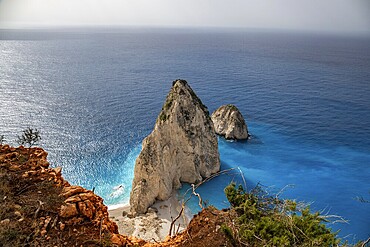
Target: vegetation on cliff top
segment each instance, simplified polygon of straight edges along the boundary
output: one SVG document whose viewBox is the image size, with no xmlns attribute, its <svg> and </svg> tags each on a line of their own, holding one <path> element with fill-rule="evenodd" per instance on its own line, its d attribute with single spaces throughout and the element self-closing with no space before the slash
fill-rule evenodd
<svg viewBox="0 0 370 247">
<path fill-rule="evenodd" d="M 282 200 L 275 196 L 270 196 L 259 186 L 248 192 L 245 191 L 241 185 L 237 187 L 235 183 L 232 183 L 225 188 L 225 193 L 233 209 L 237 212 L 236 224 L 231 226 L 223 225 L 222 230 L 229 238 L 235 246 L 339 246 L 341 240 L 337 237 L 337 233 L 328 228 L 324 223 L 329 221 L 327 215 L 320 215 L 320 212 L 311 213 L 309 207 L 298 204 L 294 201 L 288 200 Z M 344 242 L 342 246 L 348 246 Z M 330 216 L 334 218 L 339 216 Z"/>
<path fill-rule="evenodd" d="M 229 105 L 226 105 L 226 108 L 231 110 L 234 111 L 238 111 L 238 109 L 235 105 L 231 104 L 227 104 Z"/>
<path fill-rule="evenodd" d="M 1 145 L 6 141 L 4 135 L 0 135 L 0 145 Z"/>
<path fill-rule="evenodd" d="M 40 133 L 37 129 L 34 129 L 29 127 L 29 128 L 26 129 L 22 131 L 22 135 L 20 136 L 18 136 L 18 141 L 17 139 L 18 144 L 23 145 L 28 145 L 29 149 L 30 148 L 33 146 L 34 146 L 42 139 Z"/>
<path fill-rule="evenodd" d="M 199 105 L 202 110 L 209 116 L 209 112 L 207 107 L 205 106 L 201 100 L 195 93 L 190 86 L 185 80 L 178 79 L 173 81 L 171 90 L 167 96 L 165 101 L 162 107 L 161 114 L 160 112 L 158 119 L 157 117 L 157 121 L 159 120 L 163 122 L 164 122 L 171 117 L 167 114 L 169 109 L 171 109 L 172 104 L 176 99 L 179 95 L 183 95 L 185 94 L 184 90 L 180 88 L 179 83 L 180 85 L 181 83 L 182 87 L 187 87 L 189 88 L 188 92 L 189 92 L 194 103 L 194 105 Z"/>
</svg>

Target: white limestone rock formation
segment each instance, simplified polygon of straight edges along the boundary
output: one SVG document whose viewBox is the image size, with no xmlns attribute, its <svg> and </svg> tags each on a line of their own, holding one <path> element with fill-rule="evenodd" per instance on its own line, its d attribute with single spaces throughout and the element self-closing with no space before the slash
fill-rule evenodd
<svg viewBox="0 0 370 247">
<path fill-rule="evenodd" d="M 240 140 L 244 139 L 248 139 L 249 135 L 247 126 L 244 119 L 242 115 L 236 106 L 231 104 L 227 104 L 229 105 L 224 105 L 220 107 L 212 114 L 211 118 L 213 122 L 216 134 L 223 136 L 227 139 Z"/>
<path fill-rule="evenodd" d="M 168 95 L 151 134 L 145 138 L 142 144 L 142 150 L 135 164 L 134 177 L 130 199 L 131 212 L 134 214 L 145 213 L 149 207 L 157 200 L 165 200 L 169 198 L 173 190 L 181 187 L 181 182 L 196 183 L 216 172 L 220 170 L 220 162 L 217 139 L 212 122 L 207 109 L 193 91 L 186 81 L 182 80 L 175 80 Z"/>
</svg>

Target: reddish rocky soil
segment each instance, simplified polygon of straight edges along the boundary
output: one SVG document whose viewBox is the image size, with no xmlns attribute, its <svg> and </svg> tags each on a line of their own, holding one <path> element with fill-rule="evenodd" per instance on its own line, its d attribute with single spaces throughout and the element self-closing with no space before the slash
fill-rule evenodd
<svg viewBox="0 0 370 247">
<path fill-rule="evenodd" d="M 50 168 L 47 159 L 47 152 L 40 148 L 26 148 L 22 147 L 16 148 L 5 145 L 0 145 L 0 246 L 44 246 L 153 246 L 233 246 L 220 228 L 223 223 L 231 227 L 232 217 L 230 211 L 220 211 L 213 208 L 209 208 L 196 215 L 184 232 L 161 243 L 148 243 L 142 240 L 120 235 L 116 224 L 109 219 L 107 208 L 103 203 L 103 199 L 92 192 L 79 186 L 72 186 L 61 176 L 61 168 Z"/>
<path fill-rule="evenodd" d="M 233 212 L 226 210 L 218 210 L 212 207 L 210 207 L 205 209 L 193 218 L 189 224 L 187 229 L 183 232 L 172 238 L 166 241 L 154 246 L 182 246 L 197 247 L 201 246 L 203 247 L 234 246 L 230 241 L 225 235 L 221 229 L 221 225 L 226 225 L 230 227 L 232 223 Z"/>
</svg>

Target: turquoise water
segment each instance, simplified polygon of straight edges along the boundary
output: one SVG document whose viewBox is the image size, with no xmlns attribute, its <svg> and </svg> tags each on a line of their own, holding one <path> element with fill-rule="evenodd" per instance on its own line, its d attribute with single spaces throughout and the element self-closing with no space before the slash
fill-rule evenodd
<svg viewBox="0 0 370 247">
<path fill-rule="evenodd" d="M 343 146 L 335 148 L 318 144 L 300 144 L 297 150 L 298 141 L 269 130 L 269 126 L 250 124 L 251 128 L 258 137 L 259 141 L 255 143 L 245 142 L 240 143 L 227 141 L 219 138 L 219 143 L 222 165 L 221 169 L 240 168 L 247 183 L 247 187 L 251 189 L 260 184 L 273 195 L 279 192 L 286 187 L 280 198 L 294 198 L 298 201 L 303 201 L 310 205 L 312 210 L 319 211 L 329 215 L 339 215 L 349 220 L 348 224 L 341 224 L 329 225 L 335 230 L 341 230 L 341 236 L 345 237 L 344 233 L 361 232 L 361 227 L 365 227 L 369 224 L 368 220 L 369 205 L 356 201 L 356 197 L 360 195 L 368 195 L 369 189 L 365 185 L 368 178 L 368 167 L 367 162 L 370 158 L 370 154 L 359 152 Z M 242 178 L 237 169 L 228 174 L 218 177 L 199 189 L 202 199 L 219 208 L 229 207 L 225 196 L 219 197 L 219 193 L 231 181 L 243 184 Z M 198 202 L 195 197 L 191 202 L 193 213 L 199 210 Z M 346 239 L 351 241 L 355 236 L 351 235 Z M 363 165 L 356 167 L 350 165 L 354 163 Z M 182 190 L 183 194 L 188 186 Z"/>
<path fill-rule="evenodd" d="M 186 79 L 211 112 L 223 104 L 236 104 L 246 119 L 253 138 L 246 142 L 229 142 L 219 139 L 222 168 L 240 167 L 250 188 L 259 183 L 276 192 L 288 185 L 292 185 L 281 196 L 311 203 L 312 209 L 340 215 L 349 220 L 348 224 L 334 224 L 333 229 L 341 229 L 340 236 L 350 240 L 368 238 L 370 231 L 370 205 L 355 199 L 360 196 L 369 201 L 370 149 L 370 39 L 366 37 L 348 37 L 297 33 L 233 32 L 218 30 L 181 30 L 159 29 L 155 30 L 117 29 L 68 29 L 64 30 L 0 30 L 0 132 L 12 144 L 21 130 L 29 126 L 41 129 L 43 139 L 41 144 L 48 152 L 52 166 L 63 166 L 63 176 L 72 183 L 95 189 L 108 205 L 127 204 L 132 181 L 134 162 L 141 149 L 141 142 L 152 130 L 157 116 L 174 79 Z M 204 200 L 220 208 L 228 206 L 222 189 L 231 181 L 242 181 L 236 172 L 218 177 L 198 189 Z M 195 212 L 198 208 L 195 200 L 189 206 Z"/>
</svg>

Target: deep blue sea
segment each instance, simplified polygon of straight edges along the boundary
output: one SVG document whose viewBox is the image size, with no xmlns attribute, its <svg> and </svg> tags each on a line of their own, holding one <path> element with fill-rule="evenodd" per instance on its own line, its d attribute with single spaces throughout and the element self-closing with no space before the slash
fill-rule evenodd
<svg viewBox="0 0 370 247">
<path fill-rule="evenodd" d="M 63 166 L 63 176 L 71 182 L 96 191 L 110 205 L 127 203 L 132 182 L 134 162 L 141 149 L 141 142 L 151 131 L 174 79 L 186 79 L 211 112 L 223 104 L 236 104 L 246 119 L 252 139 L 245 142 L 228 142 L 219 138 L 219 147 L 223 169 L 240 167 L 250 189 L 259 182 L 272 193 L 289 186 L 281 196 L 310 203 L 312 209 L 343 216 L 349 223 L 329 225 L 336 230 L 341 229 L 339 236 L 351 241 L 368 238 L 370 233 L 370 204 L 360 200 L 370 200 L 370 38 L 334 35 L 261 31 L 166 29 L 107 29 L 9 30 L 0 30 L 0 132 L 10 144 L 16 145 L 15 138 L 26 127 L 38 128 L 42 134 L 41 146 L 48 151 L 52 166 Z M 222 188 L 232 181 L 242 181 L 236 170 L 232 174 L 220 176 L 199 188 L 199 192 L 207 202 L 220 208 L 228 207 Z M 195 213 L 197 201 L 191 201 L 190 207 Z M 114 188 L 122 184 L 125 190 L 116 192 Z"/>
</svg>

